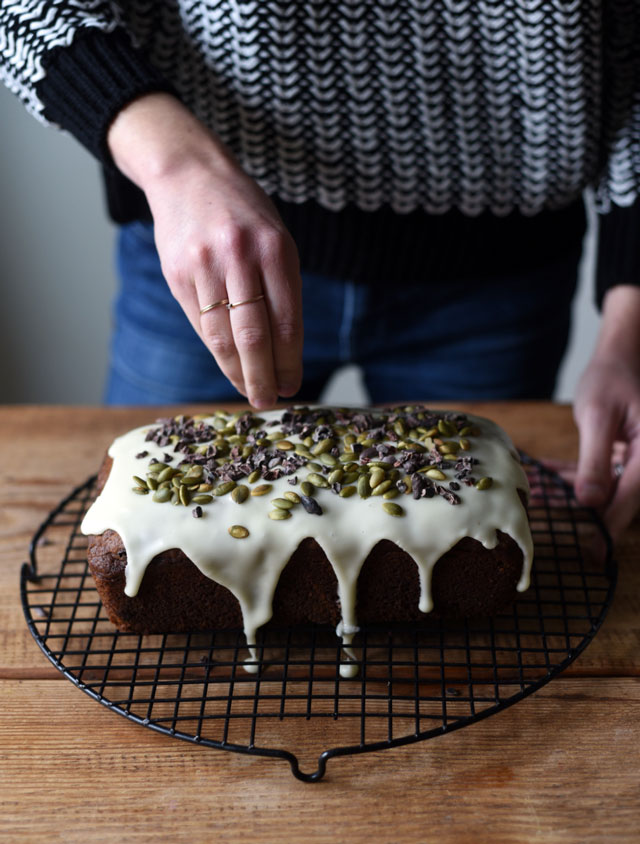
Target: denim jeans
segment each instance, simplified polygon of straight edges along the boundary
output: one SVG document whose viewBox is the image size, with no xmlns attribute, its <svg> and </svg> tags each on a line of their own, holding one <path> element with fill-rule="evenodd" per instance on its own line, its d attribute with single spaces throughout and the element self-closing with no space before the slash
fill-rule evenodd
<svg viewBox="0 0 640 844">
<path fill-rule="evenodd" d="M 552 264 L 509 275 L 479 280 L 470 278 L 422 283 L 396 283 L 374 286 L 303 273 L 304 343 L 304 382 L 296 400 L 316 401 L 333 372 L 343 364 L 359 363 L 372 402 L 448 400 L 550 399 L 568 338 L 581 244 L 573 244 Z M 118 264 L 121 286 L 114 308 L 114 326 L 106 398 L 107 404 L 152 404 L 231 401 L 239 398 L 187 320 L 163 278 L 150 224 L 136 222 L 121 227 L 118 240 Z"/>
</svg>

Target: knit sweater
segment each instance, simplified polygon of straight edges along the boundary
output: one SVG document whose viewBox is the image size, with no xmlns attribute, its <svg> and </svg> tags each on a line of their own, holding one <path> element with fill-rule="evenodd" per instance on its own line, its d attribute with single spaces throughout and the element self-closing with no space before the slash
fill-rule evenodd
<svg viewBox="0 0 640 844">
<path fill-rule="evenodd" d="M 303 267 L 363 281 L 476 277 L 550 260 L 579 239 L 584 229 L 583 191 L 592 187 L 601 221 L 597 284 L 599 302 L 612 284 L 640 282 L 640 4 L 634 0 L 194 0 L 110 2 L 106 0 L 3 0 L 0 10 L 0 76 L 39 120 L 70 130 L 104 165 L 110 213 L 117 222 L 150 218 L 144 195 L 115 169 L 106 146 L 106 131 L 117 112 L 137 95 L 162 89 L 174 93 L 231 148 L 245 170 L 272 196 L 298 244 Z"/>
</svg>

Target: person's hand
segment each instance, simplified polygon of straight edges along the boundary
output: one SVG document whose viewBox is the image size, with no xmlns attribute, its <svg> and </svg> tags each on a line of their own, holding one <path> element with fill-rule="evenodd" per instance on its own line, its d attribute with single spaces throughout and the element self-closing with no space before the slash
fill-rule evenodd
<svg viewBox="0 0 640 844">
<path fill-rule="evenodd" d="M 574 404 L 574 416 L 581 437 L 575 489 L 579 503 L 602 510 L 605 523 L 614 539 L 618 539 L 640 509 L 640 288 L 621 284 L 611 289 L 605 297 L 601 328 L 596 349 L 579 383 Z M 618 474 L 612 471 L 612 454 L 620 470 Z"/>
<path fill-rule="evenodd" d="M 291 396 L 299 389 L 302 373 L 302 319 L 301 284 L 296 247 L 266 194 L 241 169 L 223 145 L 174 97 L 159 92 L 140 97 L 120 112 L 110 128 L 107 141 L 116 165 L 144 191 L 153 215 L 156 244 L 165 277 L 175 298 L 231 383 L 258 409 L 274 405 L 278 395 Z M 216 305 L 202 314 L 201 309 Z"/>
</svg>

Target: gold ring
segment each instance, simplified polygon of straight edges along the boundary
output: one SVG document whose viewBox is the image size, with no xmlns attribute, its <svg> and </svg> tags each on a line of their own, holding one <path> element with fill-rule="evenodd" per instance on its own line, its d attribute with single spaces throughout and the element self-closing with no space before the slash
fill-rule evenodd
<svg viewBox="0 0 640 844">
<path fill-rule="evenodd" d="M 244 300 L 238 302 L 225 304 L 228 310 L 232 309 L 244 304 L 253 303 L 264 299 L 264 294 L 260 294 L 260 295 Z"/>
<path fill-rule="evenodd" d="M 209 311 L 221 306 L 226 305 L 228 306 L 229 300 L 226 298 L 217 301 L 205 307 L 200 309 L 200 315 L 204 314 Z"/>
</svg>

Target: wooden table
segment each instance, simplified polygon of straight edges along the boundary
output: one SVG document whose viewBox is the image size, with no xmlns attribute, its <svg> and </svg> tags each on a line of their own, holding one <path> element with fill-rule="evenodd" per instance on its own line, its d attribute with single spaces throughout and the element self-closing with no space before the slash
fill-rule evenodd
<svg viewBox="0 0 640 844">
<path fill-rule="evenodd" d="M 27 559 L 29 538 L 48 512 L 72 487 L 94 472 L 103 451 L 113 436 L 159 415 L 148 409 L 99 409 L 33 406 L 0 408 L 0 446 L 3 483 L 0 487 L 0 638 L 0 703 L 4 724 L 0 741 L 0 842 L 156 842 L 364 842 L 636 842 L 640 840 L 640 529 L 637 524 L 615 551 L 620 566 L 618 590 L 610 613 L 595 641 L 561 677 L 512 708 L 462 730 L 416 745 L 331 761 L 324 781 L 310 785 L 294 780 L 286 763 L 225 753 L 171 739 L 125 721 L 80 692 L 46 661 L 27 629 L 21 608 L 18 584 L 21 563 Z M 476 404 L 468 408 L 494 418 L 508 430 L 517 444 L 534 457 L 576 458 L 577 440 L 569 408 L 544 404 Z"/>
</svg>

